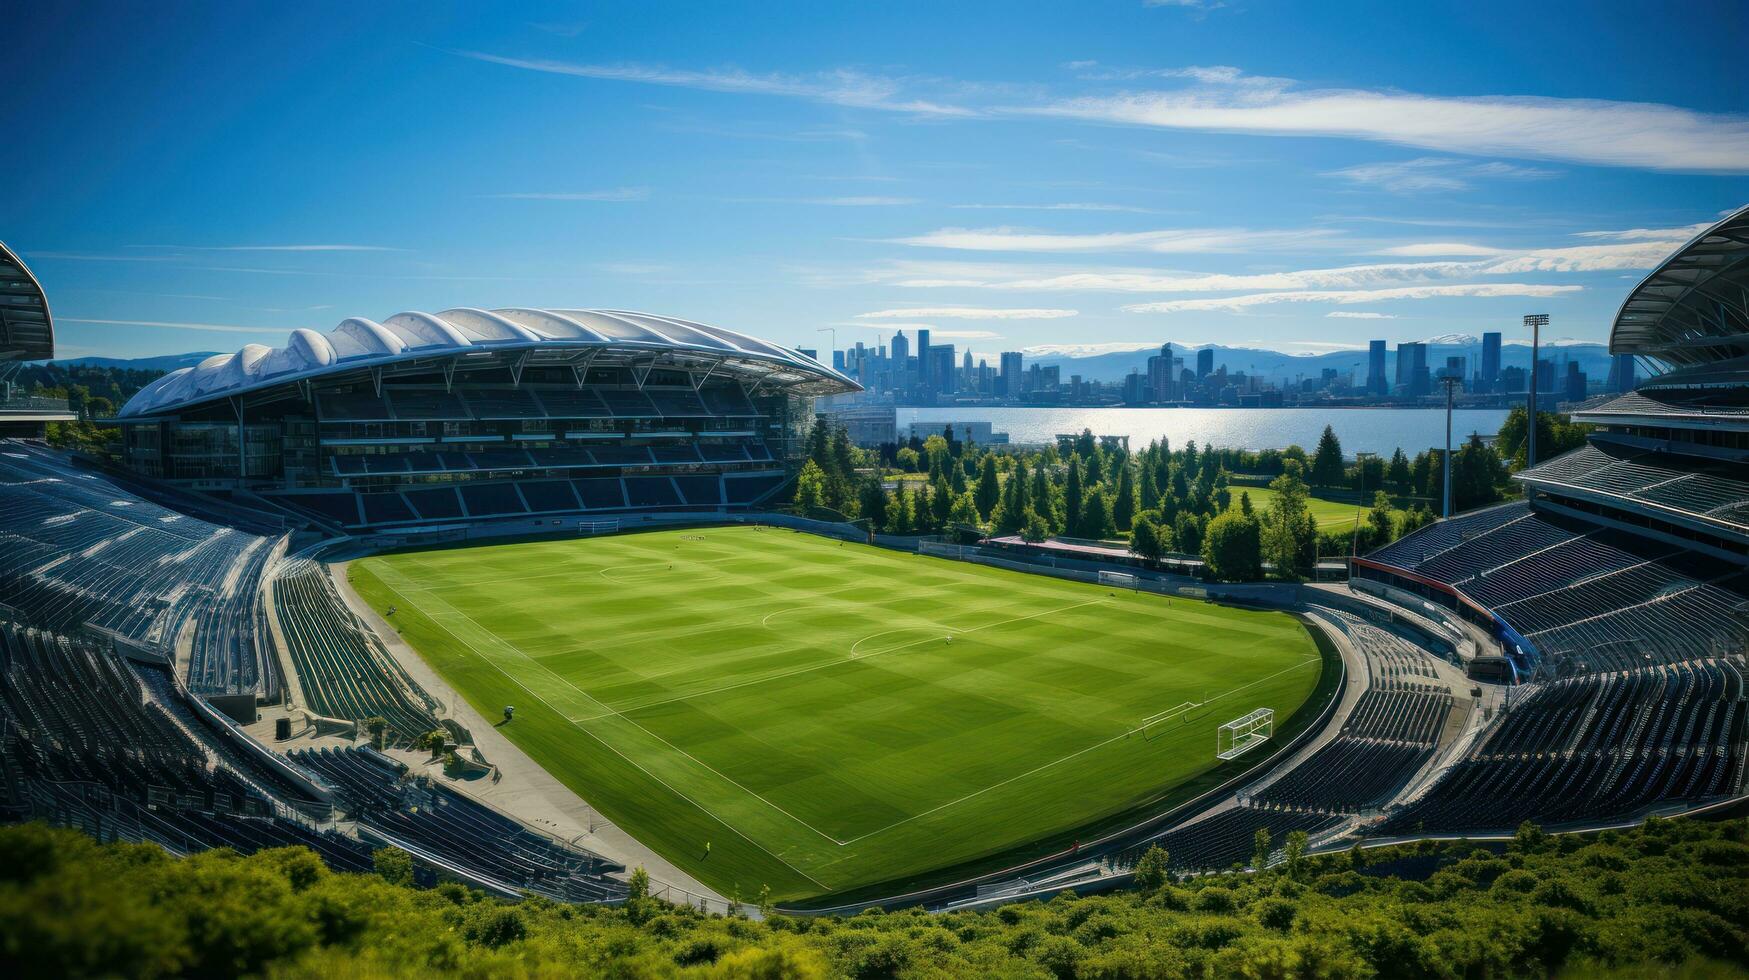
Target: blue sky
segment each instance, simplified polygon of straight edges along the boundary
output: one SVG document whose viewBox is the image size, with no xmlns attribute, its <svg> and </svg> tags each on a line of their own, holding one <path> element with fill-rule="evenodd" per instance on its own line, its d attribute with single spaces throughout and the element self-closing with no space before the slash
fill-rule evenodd
<svg viewBox="0 0 1749 980">
<path fill-rule="evenodd" d="M 23 255 L 48 288 L 63 355 L 142 355 L 281 343 L 289 328 L 459 306 L 611 307 L 647 310 L 720 324 L 798 346 L 871 342 L 920 324 L 971 350 L 1220 342 L 1302 351 L 1502 328 L 1512 336 L 1522 312 L 1550 312 L 1554 336 L 1602 340 L 1621 296 L 1661 256 L 1724 211 L 1749 203 L 1749 91 L 1740 72 L 1749 19 L 1741 4 L 1615 4 L 1135 3 L 827 3 L 560 5 L 321 4 L 33 4 L 12 11 L 0 117 L 10 138 L 0 188 L 0 238 Z"/>
</svg>

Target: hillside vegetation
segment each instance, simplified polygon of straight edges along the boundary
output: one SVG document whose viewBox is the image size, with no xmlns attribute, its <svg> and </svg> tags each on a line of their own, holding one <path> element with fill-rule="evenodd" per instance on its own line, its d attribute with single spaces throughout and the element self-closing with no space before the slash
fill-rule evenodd
<svg viewBox="0 0 1749 980">
<path fill-rule="evenodd" d="M 621 908 L 502 903 L 456 885 L 414 890 L 404 855 L 389 850 L 378 875 L 334 875 L 304 848 L 262 852 L 244 859 L 224 851 L 178 860 L 149 845 L 97 845 L 78 833 L 28 825 L 0 830 L 0 971 L 13 977 L 82 975 L 335 977 L 421 975 L 666 977 L 1277 977 L 1736 976 L 1749 967 L 1749 847 L 1743 820 L 1719 824 L 1653 821 L 1644 828 L 1590 839 L 1546 837 L 1528 826 L 1502 855 L 1457 842 L 1299 860 L 1264 874 L 1173 882 L 1152 874 L 1136 892 L 1004 907 L 988 913 L 868 913 L 851 918 L 718 918 L 636 896 Z"/>
</svg>

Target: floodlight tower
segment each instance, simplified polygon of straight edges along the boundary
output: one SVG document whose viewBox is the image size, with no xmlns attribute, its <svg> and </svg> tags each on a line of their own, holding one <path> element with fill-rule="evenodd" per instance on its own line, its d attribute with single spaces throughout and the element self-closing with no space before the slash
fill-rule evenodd
<svg viewBox="0 0 1749 980">
<path fill-rule="evenodd" d="M 1458 376 L 1447 375 L 1441 378 L 1446 393 L 1446 428 L 1445 451 L 1442 468 L 1444 479 L 1444 492 L 1443 517 L 1449 519 L 1452 515 L 1452 472 L 1453 468 L 1452 449 L 1452 422 L 1455 391 L 1462 387 L 1463 379 Z"/>
<path fill-rule="evenodd" d="M 1534 466 L 1536 461 L 1537 398 L 1540 327 L 1548 325 L 1550 318 L 1548 314 L 1532 314 L 1523 316 L 1524 325 L 1532 331 L 1532 354 L 1529 378 L 1527 408 L 1527 460 L 1526 467 Z"/>
<path fill-rule="evenodd" d="M 1359 499 L 1357 503 L 1357 511 L 1351 543 L 1351 558 L 1358 556 L 1358 532 L 1365 506 L 1365 479 L 1368 460 L 1377 456 L 1378 454 L 1366 451 L 1357 451 L 1356 455 L 1359 486 Z M 1351 560 L 1350 575 L 1352 580 L 1352 562 Z"/>
</svg>

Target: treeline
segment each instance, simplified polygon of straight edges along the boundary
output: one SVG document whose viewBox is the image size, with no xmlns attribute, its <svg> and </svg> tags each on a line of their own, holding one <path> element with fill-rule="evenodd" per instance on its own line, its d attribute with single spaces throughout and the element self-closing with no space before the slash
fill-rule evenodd
<svg viewBox="0 0 1749 980">
<path fill-rule="evenodd" d="M 1652 821 L 1644 827 L 1590 837 L 1550 837 L 1527 825 L 1501 853 L 1456 841 L 1307 857 L 1302 835 L 1288 839 L 1284 859 L 1267 872 L 1174 879 L 1158 851 L 1143 859 L 1132 891 L 1082 898 L 1070 895 L 983 912 L 870 911 L 853 917 L 716 916 L 651 898 L 642 872 L 634 872 L 632 897 L 621 906 L 565 906 L 539 898 L 511 904 L 451 883 L 417 890 L 406 854 L 384 849 L 377 874 L 336 874 L 302 846 L 241 857 L 224 850 L 176 860 L 152 845 L 98 845 L 76 832 L 29 825 L 0 829 L 0 970 L 13 977 L 160 976 L 570 976 L 747 978 L 882 977 L 1176 978 L 1254 977 L 1360 978 L 1737 976 L 1749 968 L 1749 837 L 1744 822 Z"/>
<path fill-rule="evenodd" d="M 1259 451 L 1200 447 L 1193 440 L 1177 450 L 1161 439 L 1135 451 L 1086 431 L 1064 445 L 1032 450 L 980 446 L 956 439 L 951 431 L 867 451 L 853 447 L 844 429 L 824 419 L 811 429 L 806 461 L 798 479 L 794 503 L 803 514 L 829 519 L 864 520 L 878 533 L 1018 536 L 1036 542 L 1053 536 L 1126 541 L 1133 553 L 1152 563 L 1174 554 L 1201 557 L 1211 577 L 1231 581 L 1256 580 L 1268 570 L 1287 580 L 1309 577 L 1319 556 L 1339 556 L 1373 549 L 1434 520 L 1431 501 L 1444 499 L 1443 453 L 1425 451 L 1410 457 L 1399 448 L 1388 460 L 1369 454 L 1348 463 L 1334 430 L 1327 426 L 1313 454 L 1297 446 Z M 1453 508 L 1465 510 L 1499 501 L 1514 493 L 1509 467 L 1496 448 L 1473 436 L 1453 454 Z M 1339 493 L 1368 508 L 1356 526 L 1319 530 L 1309 502 L 1318 491 Z M 1550 416 L 1547 457 L 1574 427 Z M 1253 504 L 1246 483 L 1269 487 L 1267 506 Z M 1392 497 L 1423 499 L 1408 507 L 1396 506 Z"/>
<path fill-rule="evenodd" d="M 81 418 L 73 422 L 48 424 L 46 428 L 47 441 L 53 446 L 90 453 L 102 453 L 120 440 L 120 428 L 102 423 L 116 414 L 135 393 L 167 372 L 159 370 L 43 363 L 24 366 L 14 382 L 29 395 L 66 399 L 70 410 Z"/>
</svg>

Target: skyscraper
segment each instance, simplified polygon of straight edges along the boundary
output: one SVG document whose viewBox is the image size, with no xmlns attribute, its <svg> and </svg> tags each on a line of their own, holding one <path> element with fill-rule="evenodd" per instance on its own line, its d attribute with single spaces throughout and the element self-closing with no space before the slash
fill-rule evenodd
<svg viewBox="0 0 1749 980">
<path fill-rule="evenodd" d="M 1196 375 L 1199 380 L 1205 378 L 1214 372 L 1214 348 L 1206 347 L 1197 352 L 1197 362 Z"/>
<path fill-rule="evenodd" d="M 1381 397 L 1389 393 L 1389 384 L 1386 373 L 1387 344 L 1385 340 L 1373 340 L 1369 342 L 1367 386 L 1368 392 L 1376 397 Z"/>
<path fill-rule="evenodd" d="M 907 360 L 910 355 L 909 342 L 902 331 L 897 331 L 890 344 L 890 356 L 894 364 L 895 369 L 902 374 L 906 367 Z"/>
<path fill-rule="evenodd" d="M 1431 393 L 1431 381 L 1427 360 L 1427 344 L 1419 342 L 1405 342 L 1398 345 L 1395 383 L 1402 393 L 1413 398 Z"/>
<path fill-rule="evenodd" d="M 1624 393 L 1630 391 L 1635 387 L 1636 379 L 1636 367 L 1632 354 L 1618 354 L 1613 357 L 1609 378 L 1609 391 L 1616 393 Z"/>
<path fill-rule="evenodd" d="M 1162 345 L 1159 354 L 1148 358 L 1147 363 L 1148 382 L 1152 400 L 1156 402 L 1165 402 L 1171 400 L 1172 381 L 1174 380 L 1174 361 L 1170 343 Z"/>
<path fill-rule="evenodd" d="M 1502 334 L 1498 332 L 1484 332 L 1483 337 L 1483 345 L 1479 391 L 1488 392 L 1495 390 L 1499 381 L 1501 366 L 1501 346 Z"/>
<path fill-rule="evenodd" d="M 918 380 L 920 385 L 926 389 L 933 387 L 932 379 L 933 363 L 931 356 L 930 329 L 922 328 L 917 331 L 917 349 L 916 353 L 918 369 Z"/>
<path fill-rule="evenodd" d="M 1000 383 L 999 392 L 1006 397 L 1018 397 L 1023 389 L 1023 356 L 1020 351 L 1004 352 L 1000 355 Z"/>
<path fill-rule="evenodd" d="M 956 379 L 956 362 L 954 345 L 931 345 L 929 359 L 932 367 L 929 379 L 929 387 L 937 393 L 952 394 L 957 390 Z"/>
</svg>

